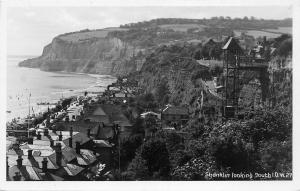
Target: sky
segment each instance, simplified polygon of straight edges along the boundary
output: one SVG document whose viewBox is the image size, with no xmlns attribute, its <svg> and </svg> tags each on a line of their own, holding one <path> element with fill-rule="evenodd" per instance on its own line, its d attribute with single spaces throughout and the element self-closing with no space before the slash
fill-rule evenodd
<svg viewBox="0 0 300 191">
<path fill-rule="evenodd" d="M 159 18 L 196 18 L 194 19 L 209 18 L 215 16 L 229 16 L 233 18 L 237 17 L 254 16 L 257 18 L 272 19 L 292 18 L 292 8 L 285 6 L 261 7 L 197 7 L 193 6 L 169 7 L 121 7 L 35 7 L 25 6 L 27 7 L 7 7 L 7 55 L 41 55 L 44 46 L 50 43 L 54 37 L 60 34 L 85 29 L 98 29 L 108 27 L 115 27 L 123 24 L 148 20 Z"/>
</svg>

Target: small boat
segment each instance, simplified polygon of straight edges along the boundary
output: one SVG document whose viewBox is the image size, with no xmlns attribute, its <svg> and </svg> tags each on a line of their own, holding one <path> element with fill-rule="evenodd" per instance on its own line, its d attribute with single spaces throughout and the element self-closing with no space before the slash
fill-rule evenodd
<svg viewBox="0 0 300 191">
<path fill-rule="evenodd" d="M 5 112 L 10 113 L 12 112 L 8 110 Z"/>
</svg>

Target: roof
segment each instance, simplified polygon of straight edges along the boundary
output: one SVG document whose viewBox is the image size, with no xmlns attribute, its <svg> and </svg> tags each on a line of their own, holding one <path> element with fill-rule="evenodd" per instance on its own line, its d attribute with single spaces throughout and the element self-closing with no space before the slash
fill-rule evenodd
<svg viewBox="0 0 300 191">
<path fill-rule="evenodd" d="M 199 65 L 203 68 L 205 69 L 209 69 L 210 64 L 209 63 L 202 60 L 196 60 Z"/>
<path fill-rule="evenodd" d="M 23 166 L 30 166 L 38 168 L 42 168 L 42 162 L 45 157 L 43 156 L 34 156 L 29 159 L 27 156 L 23 156 L 22 158 L 23 160 L 22 162 Z M 55 157 L 47 156 L 49 157 L 46 157 L 48 161 L 48 169 L 57 169 L 58 167 L 56 163 Z M 11 166 L 17 165 L 17 161 L 16 160 L 18 159 L 18 155 L 7 155 L 8 159 L 8 165 Z"/>
<path fill-rule="evenodd" d="M 132 126 L 132 125 L 127 118 L 123 113 L 121 107 L 116 105 L 110 104 L 103 104 L 101 106 L 104 111 L 109 117 L 111 123 L 116 123 L 120 125 L 121 126 Z"/>
<path fill-rule="evenodd" d="M 107 115 L 100 106 L 95 109 L 97 110 L 94 110 L 93 115 L 101 115 L 106 116 Z"/>
<path fill-rule="evenodd" d="M 48 172 L 43 172 L 42 170 L 35 167 L 27 166 L 23 166 L 20 168 L 17 167 L 17 165 L 15 165 L 9 168 L 9 180 L 14 180 L 13 176 L 14 177 L 18 172 L 21 176 L 21 181 L 35 180 L 36 181 L 42 180 L 47 181 L 63 181 L 64 179 L 53 174 Z"/>
<path fill-rule="evenodd" d="M 72 136 L 72 146 L 75 147 L 77 141 L 78 142 L 81 144 L 81 145 L 86 143 L 90 141 L 91 140 L 87 135 L 86 133 L 77 132 L 76 134 Z M 69 143 L 69 141 L 70 137 L 67 137 L 69 138 L 63 140 L 63 142 L 66 146 L 70 146 Z"/>
<path fill-rule="evenodd" d="M 222 49 L 225 50 L 233 51 L 237 50 L 239 52 L 243 52 L 243 51 L 242 49 L 233 37 L 230 37 L 226 44 L 224 45 Z"/>
<path fill-rule="evenodd" d="M 80 155 L 77 155 L 77 161 L 79 165 L 89 165 L 96 161 L 97 160 L 96 155 L 93 154 L 93 151 L 86 149 L 80 149 Z"/>
<path fill-rule="evenodd" d="M 91 123 L 92 122 L 103 123 L 108 124 L 110 123 L 109 118 L 109 117 L 105 115 L 106 116 L 100 115 L 91 115 L 87 117 L 84 119 L 89 119 Z"/>
<path fill-rule="evenodd" d="M 84 170 L 84 168 L 74 164 L 67 164 L 64 168 L 64 169 L 68 174 L 68 175 L 72 176 L 76 176 L 78 174 L 82 171 Z"/>
<path fill-rule="evenodd" d="M 97 147 L 103 147 L 110 148 L 113 146 L 111 144 L 104 140 L 94 140 L 94 144 L 95 143 Z"/>
<path fill-rule="evenodd" d="M 95 133 L 96 135 L 95 137 L 98 139 L 106 139 L 113 138 L 115 134 L 113 127 L 108 127 L 98 126 L 97 128 L 97 132 Z"/>
<path fill-rule="evenodd" d="M 175 106 L 169 106 L 163 110 L 163 114 L 167 114 L 180 115 L 188 115 L 188 108 Z"/>
<path fill-rule="evenodd" d="M 213 38 L 209 38 L 204 42 L 204 46 L 210 44 L 216 44 L 216 42 Z"/>
<path fill-rule="evenodd" d="M 20 178 L 21 181 L 32 180 L 42 180 L 42 178 L 39 174 L 40 171 L 41 173 L 41 170 L 37 168 L 30 166 L 23 166 L 20 168 L 19 169 L 17 165 L 15 165 L 9 168 L 9 178 L 10 180 L 14 180 L 14 178 L 13 178 L 16 174 L 17 173 L 21 176 Z"/>
<path fill-rule="evenodd" d="M 62 152 L 63 158 L 67 163 L 75 159 L 76 159 L 77 154 L 75 150 L 69 147 L 64 147 L 66 148 L 62 149 Z"/>
<path fill-rule="evenodd" d="M 150 111 L 149 112 L 145 112 L 141 114 L 139 114 L 143 117 L 147 116 L 148 115 L 152 115 L 159 116 L 160 114 Z"/>
</svg>

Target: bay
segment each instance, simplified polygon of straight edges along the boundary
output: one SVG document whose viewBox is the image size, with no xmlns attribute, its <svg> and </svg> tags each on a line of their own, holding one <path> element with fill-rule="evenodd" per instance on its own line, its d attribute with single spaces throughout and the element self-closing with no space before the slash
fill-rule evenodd
<svg viewBox="0 0 300 191">
<path fill-rule="evenodd" d="M 7 61 L 7 120 L 9 121 L 15 118 L 28 116 L 29 111 L 36 114 L 45 110 L 49 107 L 45 105 L 37 105 L 37 103 L 45 102 L 53 103 L 64 97 L 67 97 L 77 95 L 83 95 L 85 91 L 96 92 L 101 92 L 105 90 L 106 86 L 116 81 L 115 77 L 107 75 L 83 74 L 76 73 L 56 72 L 48 72 L 33 68 L 18 67 L 18 63 L 23 60 L 30 58 L 30 56 L 8 56 Z"/>
</svg>

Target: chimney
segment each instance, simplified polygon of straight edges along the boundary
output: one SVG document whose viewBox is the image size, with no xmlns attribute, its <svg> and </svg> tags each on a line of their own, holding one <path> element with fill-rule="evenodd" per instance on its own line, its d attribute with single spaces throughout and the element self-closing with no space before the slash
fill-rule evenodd
<svg viewBox="0 0 300 191">
<path fill-rule="evenodd" d="M 16 159 L 17 163 L 17 167 L 20 168 L 22 167 L 22 160 L 23 160 L 21 155 L 19 155 L 17 161 Z"/>
<path fill-rule="evenodd" d="M 44 131 L 44 136 L 48 136 L 49 134 L 49 132 L 47 128 L 45 128 Z"/>
<path fill-rule="evenodd" d="M 54 145 L 54 140 L 51 139 L 50 142 L 50 147 L 53 147 Z"/>
<path fill-rule="evenodd" d="M 90 138 L 91 134 L 91 128 L 88 128 L 87 131 L 87 137 Z"/>
<path fill-rule="evenodd" d="M 62 132 L 60 131 L 59 137 L 59 141 L 62 141 Z"/>
<path fill-rule="evenodd" d="M 80 142 L 76 141 L 76 146 L 75 150 L 76 148 L 76 153 L 79 154 L 80 154 Z"/>
<path fill-rule="evenodd" d="M 58 143 L 56 145 L 56 152 L 55 150 L 56 154 L 56 164 L 59 166 L 61 166 L 62 156 L 61 145 L 62 144 Z"/>
<path fill-rule="evenodd" d="M 29 149 L 31 150 L 28 150 L 28 159 L 30 159 L 33 155 L 32 154 L 33 150 Z"/>
<path fill-rule="evenodd" d="M 32 146 L 33 142 L 33 137 L 29 137 L 28 140 L 28 144 L 31 144 Z"/>
<path fill-rule="evenodd" d="M 14 181 L 20 181 L 21 179 L 21 177 L 20 172 L 15 172 L 15 176 L 13 176 Z"/>
<path fill-rule="evenodd" d="M 47 171 L 47 165 L 48 161 L 46 157 L 44 157 L 42 163 L 42 171 L 45 172 Z"/>
<path fill-rule="evenodd" d="M 73 148 L 72 147 L 72 144 L 73 140 L 72 139 L 72 135 L 69 139 L 69 147 Z"/>
<path fill-rule="evenodd" d="M 39 131 L 37 135 L 37 140 L 41 140 L 41 135 Z"/>
</svg>

